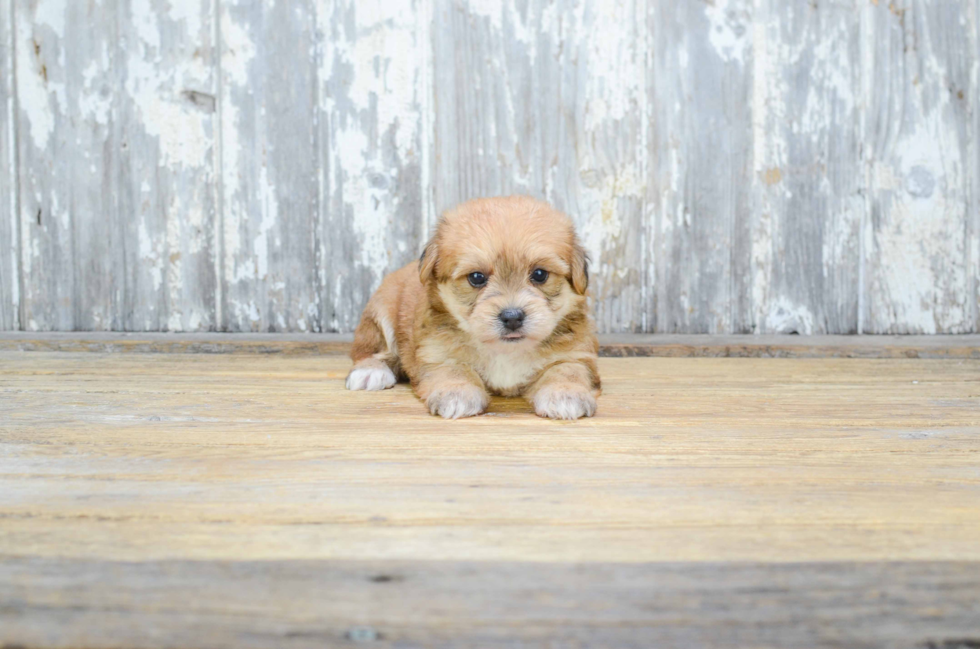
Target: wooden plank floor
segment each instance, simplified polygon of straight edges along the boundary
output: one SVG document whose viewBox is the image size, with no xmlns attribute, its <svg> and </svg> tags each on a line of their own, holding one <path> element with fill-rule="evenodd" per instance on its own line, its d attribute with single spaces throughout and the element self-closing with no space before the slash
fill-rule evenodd
<svg viewBox="0 0 980 649">
<path fill-rule="evenodd" d="M 980 335 L 883 335 L 867 336 L 823 335 L 805 336 L 781 335 L 605 334 L 599 336 L 600 356 L 613 357 L 731 357 L 754 358 L 893 358 L 980 359 Z M 353 338 L 352 334 L 303 334 L 205 333 L 184 334 L 144 332 L 0 332 L 0 351 L 43 351 L 127 353 L 202 353 L 217 354 L 240 353 L 297 355 L 348 355 Z"/>
<path fill-rule="evenodd" d="M 652 358 L 606 358 L 600 362 L 605 391 L 597 418 L 561 424 L 536 418 L 521 400 L 495 399 L 488 415 L 451 423 L 429 416 L 405 385 L 382 393 L 349 393 L 342 388 L 349 361 L 339 356 L 0 352 L 0 647 L 313 647 L 353 645 L 404 647 L 620 646 L 637 647 L 980 647 L 980 361 L 964 358 L 939 360 Z"/>
</svg>

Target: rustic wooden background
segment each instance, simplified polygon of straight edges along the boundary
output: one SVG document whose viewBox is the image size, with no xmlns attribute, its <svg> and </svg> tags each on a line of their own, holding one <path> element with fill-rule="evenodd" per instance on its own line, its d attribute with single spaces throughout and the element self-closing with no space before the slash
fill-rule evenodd
<svg viewBox="0 0 980 649">
<path fill-rule="evenodd" d="M 980 0 L 230 0 L 0 0 L 0 330 L 350 331 L 382 274 L 415 258 L 440 211 L 469 197 L 520 192 L 546 197 L 573 216 L 592 255 L 596 316 L 602 332 L 953 333 L 976 331 L 980 261 Z"/>
</svg>

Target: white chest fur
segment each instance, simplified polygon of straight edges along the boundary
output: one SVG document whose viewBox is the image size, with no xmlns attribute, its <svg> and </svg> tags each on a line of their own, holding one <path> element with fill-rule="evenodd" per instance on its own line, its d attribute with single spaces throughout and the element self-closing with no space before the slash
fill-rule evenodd
<svg viewBox="0 0 980 649">
<path fill-rule="evenodd" d="M 509 353 L 498 353 L 488 350 L 481 357 L 480 367 L 476 368 L 490 390 L 505 396 L 516 396 L 541 369 L 543 361 L 533 350 L 528 353 L 517 351 Z"/>
</svg>

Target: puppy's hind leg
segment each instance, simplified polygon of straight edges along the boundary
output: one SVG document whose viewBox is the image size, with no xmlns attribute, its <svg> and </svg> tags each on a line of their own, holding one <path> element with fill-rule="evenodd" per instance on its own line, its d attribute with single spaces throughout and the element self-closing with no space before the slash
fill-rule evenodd
<svg viewBox="0 0 980 649">
<path fill-rule="evenodd" d="M 372 317 L 365 313 L 356 331 L 351 354 L 354 365 L 346 379 L 346 387 L 350 390 L 382 390 L 392 387 L 397 381 L 396 374 L 399 370 L 399 362 L 392 328 L 383 316 L 380 326 Z"/>
</svg>

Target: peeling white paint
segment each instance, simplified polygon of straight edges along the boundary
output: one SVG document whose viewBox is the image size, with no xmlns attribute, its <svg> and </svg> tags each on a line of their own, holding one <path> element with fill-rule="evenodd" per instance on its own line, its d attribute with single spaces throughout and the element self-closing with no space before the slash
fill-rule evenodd
<svg viewBox="0 0 980 649">
<path fill-rule="evenodd" d="M 354 69 L 348 90 L 347 97 L 359 111 L 369 110 L 372 101 L 377 101 L 377 120 L 380 132 L 394 128 L 399 159 L 407 159 L 415 146 L 416 132 L 415 124 L 418 118 L 415 84 L 417 77 L 417 62 L 421 55 L 421 45 L 414 36 L 415 25 L 411 2 L 384 0 L 367 1 L 359 0 L 354 7 L 356 36 L 354 41 L 339 40 L 332 43 L 333 55 Z"/>
<path fill-rule="evenodd" d="M 334 159 L 344 161 L 345 180 L 344 185 L 345 208 L 350 210 L 356 216 L 351 221 L 359 243 L 359 265 L 370 268 L 384 268 L 387 262 L 386 237 L 386 225 L 388 217 L 384 191 L 371 187 L 367 180 L 370 173 L 380 173 L 383 169 L 374 161 L 369 161 L 366 156 L 367 140 L 366 135 L 358 129 L 337 130 L 333 149 Z"/>
<path fill-rule="evenodd" d="M 185 215 L 187 211 L 184 204 L 195 199 L 191 196 L 185 198 L 175 193 L 171 199 L 169 213 L 175 217 L 167 219 L 166 226 L 164 256 L 162 260 L 163 272 L 166 278 L 167 293 L 170 297 L 169 304 L 170 310 L 167 325 L 169 331 L 184 331 L 184 301 L 181 299 L 184 293 L 186 279 L 194 279 L 189 277 L 185 279 L 185 261 L 181 243 L 183 228 L 191 224 L 186 224 L 176 215 Z"/>
<path fill-rule="evenodd" d="M 231 17 L 230 10 L 232 2 L 220 4 L 221 35 L 223 42 L 223 50 L 221 56 L 222 74 L 226 83 L 232 84 L 239 87 L 243 87 L 248 83 L 250 66 L 256 55 L 256 46 L 247 30 L 236 20 Z"/>
<path fill-rule="evenodd" d="M 20 312 L 21 294 L 21 281 L 19 267 L 22 243 L 17 237 L 19 216 L 17 207 L 18 185 L 18 153 L 16 149 L 16 125 L 17 115 L 15 101 L 14 72 L 12 51 L 16 42 L 13 24 L 0 25 L 0 47 L 5 48 L 0 58 L 4 65 L 0 70 L 0 92 L 4 100 L 3 111 L 0 115 L 0 127 L 6 140 L 5 159 L 0 159 L 0 168 L 3 172 L 3 182 L 7 183 L 6 192 L 7 204 L 0 207 L 0 218 L 5 218 L 10 240 L 0 243 L 8 256 L 9 265 L 3 273 L 9 280 L 9 325 L 14 328 L 22 328 Z M 9 6 L 0 1 L 0 10 L 5 17 L 11 15 L 6 12 Z"/>
<path fill-rule="evenodd" d="M 318 315 L 317 250 L 315 241 L 326 234 L 319 231 L 319 221 L 327 206 L 317 188 L 322 169 L 316 167 L 322 153 L 313 146 L 317 141 L 321 113 L 315 107 L 292 107 L 289 100 L 295 92 L 305 93 L 323 81 L 313 81 L 319 55 L 316 16 L 330 8 L 300 2 L 287 7 L 230 1 L 219 5 L 223 81 L 220 98 L 222 202 L 218 268 L 222 277 L 223 320 L 231 330 L 296 330 L 311 304 Z M 295 40 L 279 42 L 267 35 L 296 29 Z M 294 113 L 289 116 L 275 114 L 284 110 Z M 309 113 L 299 118 L 301 111 L 311 109 Z"/>
<path fill-rule="evenodd" d="M 257 234 L 253 243 L 253 251 L 255 262 L 253 278 L 264 280 L 268 278 L 269 270 L 269 258 L 270 244 L 278 246 L 278 241 L 269 241 L 269 234 L 278 224 L 278 203 L 275 186 L 270 182 L 268 175 L 268 166 L 264 164 L 260 167 L 259 188 L 259 203 L 261 211 L 261 218 Z"/>
<path fill-rule="evenodd" d="M 108 66 L 108 55 L 103 47 L 102 64 L 100 65 L 94 61 L 90 62 L 83 72 L 83 88 L 79 98 L 78 106 L 83 116 L 95 124 L 106 125 L 110 123 L 113 95 L 112 90 L 97 83 Z"/>
<path fill-rule="evenodd" d="M 885 192 L 887 209 L 874 238 L 874 263 L 877 270 L 871 288 L 873 297 L 872 324 L 878 330 L 888 331 L 890 322 L 900 322 L 911 332 L 931 334 L 941 332 L 959 333 L 968 330 L 970 318 L 967 292 L 966 241 L 963 237 L 964 182 L 958 144 L 942 118 L 940 106 L 927 115 L 906 135 L 896 143 L 895 156 L 900 165 L 897 170 L 884 163 L 873 177 L 884 182 L 874 190 Z M 879 308 L 887 304 L 889 311 L 881 312 Z"/>
<path fill-rule="evenodd" d="M 772 301 L 768 308 L 768 312 L 765 322 L 765 329 L 766 333 L 811 335 L 815 333 L 814 318 L 812 314 L 805 305 L 795 304 L 787 298 L 782 296 Z"/>
<path fill-rule="evenodd" d="M 175 64 L 164 65 L 160 39 L 161 21 L 169 19 L 156 13 L 149 0 L 134 0 L 133 10 L 140 45 L 129 50 L 127 60 L 126 93 L 137 109 L 142 127 L 148 135 L 158 138 L 163 164 L 199 168 L 207 166 L 212 147 L 212 140 L 206 130 L 210 119 L 209 115 L 192 106 L 182 93 L 206 86 L 210 71 L 203 62 L 192 56 L 178 56 Z M 174 53 L 168 52 L 167 57 L 173 57 Z"/>
<path fill-rule="evenodd" d="M 184 30 L 191 38 L 196 40 L 201 34 L 203 25 L 202 20 L 202 12 L 211 8 L 210 4 L 205 2 L 191 2 L 184 0 L 168 0 L 167 15 L 171 21 L 181 23 Z"/>
<path fill-rule="evenodd" d="M 104 108 L 94 97 L 87 112 L 92 122 L 111 128 L 113 121 L 123 117 L 128 121 L 121 142 L 135 153 L 133 158 L 145 176 L 132 179 L 139 182 L 138 266 L 134 269 L 141 292 L 129 317 L 133 327 L 188 332 L 211 328 L 213 307 L 207 303 L 216 291 L 198 272 L 201 254 L 207 254 L 213 196 L 208 189 L 214 181 L 216 115 L 210 111 L 206 99 L 212 88 L 214 69 L 211 56 L 212 33 L 203 24 L 210 7 L 199 3 L 183 3 L 149 0 L 134 0 L 119 27 L 129 48 L 114 50 L 117 65 L 125 70 L 121 90 L 105 54 L 100 65 L 89 65 L 85 72 L 87 91 L 93 94 L 100 90 L 114 102 L 106 120 Z"/>
<path fill-rule="evenodd" d="M 483 17 L 489 19 L 491 26 L 498 31 L 502 28 L 504 5 L 505 3 L 500 0 L 468 0 L 466 7 L 472 15 Z"/>
<path fill-rule="evenodd" d="M 623 236 L 631 234 L 623 231 L 622 199 L 629 198 L 640 199 L 645 191 L 645 185 L 633 175 L 631 168 L 623 168 L 623 176 L 605 175 L 599 187 L 581 191 L 579 206 L 589 218 L 579 225 L 579 234 L 584 246 L 591 254 L 593 261 L 593 268 L 597 277 L 616 270 L 618 260 L 604 258 L 602 252 L 608 249 Z"/>
<path fill-rule="evenodd" d="M 149 231 L 144 222 L 140 222 L 138 229 L 138 245 L 140 260 L 145 264 L 144 268 L 147 272 L 152 281 L 154 291 L 158 291 L 162 285 L 163 279 L 163 272 L 162 253 L 161 246 L 163 242 L 157 240 L 151 236 Z"/>
<path fill-rule="evenodd" d="M 138 36 L 141 42 L 138 48 L 143 49 L 142 56 L 147 56 L 150 50 L 158 52 L 160 48 L 160 32 L 158 26 L 159 17 L 150 0 L 131 0 L 131 14 L 134 18 L 133 24 L 136 28 Z"/>
<path fill-rule="evenodd" d="M 210 312 L 191 306 L 196 270 L 212 236 L 229 295 L 227 320 L 245 327 L 306 330 L 347 326 L 395 256 L 402 260 L 435 218 L 436 187 L 450 187 L 463 198 L 497 188 L 543 195 L 572 211 L 593 260 L 594 288 L 605 328 L 653 313 L 654 289 L 676 316 L 649 324 L 725 330 L 735 297 L 745 300 L 755 331 L 821 332 L 835 297 L 827 291 L 850 280 L 842 267 L 859 257 L 860 313 L 867 331 L 959 332 L 973 328 L 980 260 L 980 227 L 974 210 L 980 170 L 974 143 L 980 118 L 961 124 L 979 80 L 975 8 L 951 15 L 938 4 L 919 3 L 914 20 L 899 21 L 885 6 L 822 3 L 796 7 L 769 0 L 713 0 L 689 7 L 628 0 L 576 3 L 469 0 L 451 8 L 466 19 L 449 21 L 473 62 L 490 70 L 478 76 L 432 58 L 444 7 L 429 0 L 290 4 L 290 18 L 315 16 L 317 75 L 316 118 L 323 165 L 309 182 L 321 185 L 309 204 L 342 228 L 342 264 L 318 251 L 321 295 L 295 297 L 314 272 L 281 264 L 283 223 L 292 223 L 273 151 L 311 151 L 310 141 L 276 141 L 245 119 L 274 120 L 266 99 L 282 89 L 269 79 L 270 47 L 260 39 L 273 8 L 230 0 L 217 6 L 218 26 L 210 4 L 169 0 L 133 0 L 120 24 L 128 51 L 110 41 L 75 65 L 74 6 L 48 1 L 31 4 L 15 28 L 22 151 L 37 161 L 73 149 L 72 182 L 112 172 L 84 129 L 93 127 L 117 147 L 116 119 L 126 116 L 123 139 L 154 150 L 128 154 L 149 164 L 136 175 L 142 209 L 129 255 L 138 254 L 140 284 L 160 291 L 133 320 L 138 325 L 194 330 L 210 327 Z M 52 187 L 38 164 L 23 174 L 25 194 L 18 251 L 27 285 L 47 269 L 68 233 L 86 226 L 76 187 Z M 795 219 L 823 219 L 822 247 L 800 272 L 822 274 L 803 291 L 777 277 L 786 262 L 782 239 Z M 454 76 L 460 98 L 491 98 L 493 105 L 477 107 L 457 134 L 436 118 L 463 105 L 447 102 L 436 74 Z M 652 58 L 657 27 L 643 23 L 659 11 L 685 27 L 665 62 Z M 831 155 L 863 157 L 862 192 L 844 196 Z M 187 99 L 183 92 L 215 93 L 212 45 L 221 32 L 219 113 Z M 693 256 L 687 284 L 670 293 L 657 285 L 676 257 Z M 693 131 L 721 134 L 733 145 L 716 160 L 689 142 Z M 219 180 L 210 176 L 219 135 L 223 213 L 215 216 L 205 195 Z M 418 230 L 401 237 L 398 220 L 419 195 Z M 709 80 L 732 106 L 691 101 Z M 723 243 L 748 219 L 748 249 L 729 250 Z M 705 243 L 704 219 L 724 216 L 729 209 L 733 219 Z M 751 206 L 724 204 L 739 183 L 752 187 Z M 861 120 L 858 152 L 834 130 L 851 128 L 854 114 Z M 969 32 L 970 54 L 930 39 L 958 37 Z M 662 248 L 645 239 L 640 263 L 629 246 L 656 228 Z M 749 93 L 751 126 L 731 120 Z M 731 301 L 709 305 L 702 293 L 730 280 L 717 291 Z M 26 313 L 27 328 L 49 328 L 45 316 Z M 106 311 L 85 311 L 96 326 L 110 326 Z M 917 46 L 901 52 L 886 40 L 901 37 Z M 450 168 L 440 156 L 458 152 L 462 168 Z M 37 226 L 33 206 L 44 206 L 43 224 Z M 861 29 L 860 61 L 856 61 L 855 28 Z M 795 211 L 803 199 L 823 208 Z M 532 80 L 556 81 L 523 91 Z M 333 294 L 334 304 L 311 303 Z M 495 85 L 476 88 L 475 78 Z"/>
<path fill-rule="evenodd" d="M 18 98 L 21 114 L 28 123 L 32 141 L 36 149 L 40 151 L 46 150 L 55 127 L 55 114 L 67 106 L 64 83 L 49 76 L 46 80 L 47 67 L 40 56 L 48 57 L 48 48 L 41 44 L 41 54 L 37 53 L 35 46 L 35 31 L 51 25 L 38 19 L 32 26 L 30 20 L 19 20 L 16 27 L 18 48 L 16 60 L 18 91 Z M 52 29 L 57 37 L 63 27 L 63 21 Z M 57 3 L 42 3 L 43 7 Z"/>
<path fill-rule="evenodd" d="M 644 56 L 637 51 L 638 44 L 635 38 L 586 38 L 582 39 L 589 73 L 586 77 L 584 127 L 587 132 L 602 128 L 611 120 L 621 120 L 636 113 L 640 101 L 639 96 L 645 92 L 644 75 Z M 632 3 L 600 2 L 591 8 L 594 12 L 593 23 L 581 26 L 594 34 L 621 34 L 625 29 L 632 29 L 635 19 Z"/>
<path fill-rule="evenodd" d="M 224 256 L 223 268 L 228 275 L 227 281 L 239 282 L 249 277 L 249 270 L 244 264 L 239 268 L 238 259 L 243 250 L 241 225 L 249 216 L 243 212 L 243 204 L 240 195 L 243 190 L 241 184 L 243 180 L 240 159 L 243 144 L 240 139 L 240 111 L 236 102 L 232 100 L 233 92 L 239 92 L 247 86 L 249 78 L 249 67 L 255 55 L 256 47 L 249 34 L 231 15 L 231 3 L 222 3 L 220 11 L 221 31 L 223 46 L 220 57 L 224 85 L 221 106 L 223 113 L 221 121 L 223 201 L 226 212 L 220 237 Z M 232 310 L 241 320 L 241 305 L 231 303 Z"/>
<path fill-rule="evenodd" d="M 710 26 L 708 34 L 710 43 L 723 61 L 744 64 L 745 52 L 749 43 L 747 36 L 750 30 L 751 18 L 749 10 L 746 6 L 748 0 L 714 0 L 704 4 L 706 16 Z"/>
<path fill-rule="evenodd" d="M 752 94 L 753 162 L 753 179 L 759 183 L 768 167 L 778 168 L 785 163 L 785 142 L 769 130 L 774 111 L 778 119 L 785 115 L 785 106 L 779 99 L 786 88 L 777 86 L 780 82 L 778 71 L 774 67 L 774 53 L 769 52 L 770 38 L 765 22 L 760 21 L 753 24 L 752 33 L 754 70 Z M 760 189 L 759 204 L 751 224 L 750 274 L 751 298 L 753 307 L 752 326 L 753 333 L 761 333 L 767 320 L 766 306 L 770 298 L 770 281 L 774 259 L 773 242 L 773 206 L 767 193 Z"/>
<path fill-rule="evenodd" d="M 955 93 L 955 70 L 947 59 L 948 41 L 934 42 L 935 31 L 916 29 L 916 49 L 902 51 L 902 57 L 894 61 L 895 75 L 904 72 L 907 85 L 885 95 L 875 94 L 876 86 L 866 87 L 866 100 L 873 109 L 872 115 L 880 120 L 902 115 L 894 125 L 887 147 L 879 148 L 881 160 L 872 160 L 871 193 L 876 218 L 869 228 L 865 246 L 868 304 L 867 330 L 874 333 L 961 333 L 972 330 L 976 296 L 970 291 L 969 246 L 965 218 L 970 218 L 968 170 L 975 166 L 965 159 L 957 118 L 961 100 Z M 899 24 L 906 31 L 919 25 L 908 21 Z M 891 21 L 890 15 L 869 16 Z"/>
<path fill-rule="evenodd" d="M 340 171 L 330 174 L 324 189 L 328 197 L 343 196 L 342 213 L 356 215 L 350 221 L 357 244 L 356 265 L 374 270 L 378 282 L 390 262 L 389 237 L 390 221 L 399 208 L 399 195 L 391 190 L 400 182 L 397 169 L 378 152 L 384 142 L 368 138 L 369 132 L 383 139 L 388 132 L 394 135 L 396 163 L 402 166 L 419 163 L 420 106 L 428 102 L 418 84 L 425 74 L 422 68 L 428 43 L 419 39 L 418 21 L 410 1 L 393 2 L 376 0 L 371 2 L 343 3 L 335 10 L 354 13 L 354 29 L 352 35 L 341 29 L 338 36 L 325 44 L 321 74 L 327 81 L 319 104 L 331 127 L 328 156 L 332 168 Z M 319 15 L 319 29 L 326 34 L 332 34 L 332 14 Z M 349 77 L 334 80 L 333 73 L 338 66 L 349 71 Z"/>
<path fill-rule="evenodd" d="M 834 31 L 828 34 L 821 34 L 820 38 L 814 43 L 813 56 L 817 73 L 820 77 L 820 86 L 826 90 L 832 90 L 835 96 L 836 101 L 846 105 L 854 105 L 857 101 L 854 84 L 852 80 L 854 63 L 849 56 L 850 45 L 848 41 L 850 36 L 847 22 L 840 22 Z M 822 127 L 829 123 L 826 116 L 821 122 L 812 125 Z"/>
<path fill-rule="evenodd" d="M 64 37 L 65 33 L 66 19 L 66 4 L 63 2 L 53 1 L 37 2 L 34 11 L 34 23 L 40 25 L 44 25 L 50 28 L 56 37 L 60 39 Z"/>
<path fill-rule="evenodd" d="M 223 170 L 222 174 L 225 214 L 223 221 L 223 228 L 220 235 L 224 257 L 223 267 L 226 273 L 231 273 L 231 281 L 240 281 L 241 277 L 237 268 L 237 259 L 242 250 L 241 223 L 246 217 L 242 210 L 242 204 L 237 197 L 241 190 L 241 175 L 239 160 L 241 153 L 241 144 L 238 136 L 239 112 L 232 102 L 227 101 L 223 103 L 222 134 L 222 158 Z"/>
<path fill-rule="evenodd" d="M 419 0 L 415 32 L 421 45 L 419 65 L 416 84 L 420 117 L 420 187 L 422 214 L 422 242 L 428 241 L 430 234 L 430 228 L 434 227 L 437 218 L 433 183 L 431 178 L 433 141 L 435 122 L 433 99 L 434 92 L 432 42 L 433 0 Z"/>
</svg>

